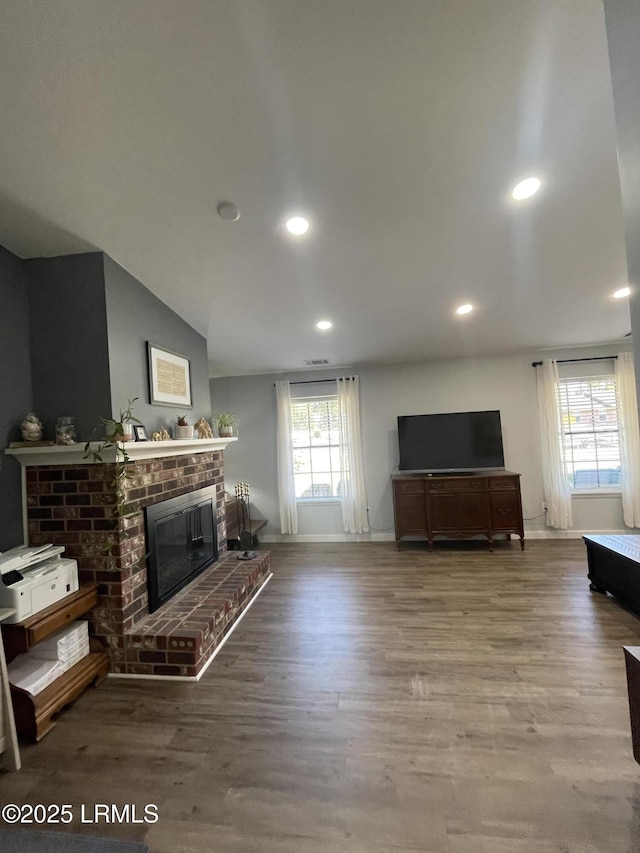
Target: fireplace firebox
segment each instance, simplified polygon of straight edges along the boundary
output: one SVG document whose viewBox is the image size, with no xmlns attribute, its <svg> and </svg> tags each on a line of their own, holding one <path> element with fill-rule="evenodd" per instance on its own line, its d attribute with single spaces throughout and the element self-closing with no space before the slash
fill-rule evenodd
<svg viewBox="0 0 640 853">
<path fill-rule="evenodd" d="M 148 553 L 147 560 L 147 569 L 149 612 L 155 611 L 218 559 L 218 552 L 216 530 L 216 500 L 215 487 L 211 486 L 148 506 L 144 511 Z"/>
</svg>

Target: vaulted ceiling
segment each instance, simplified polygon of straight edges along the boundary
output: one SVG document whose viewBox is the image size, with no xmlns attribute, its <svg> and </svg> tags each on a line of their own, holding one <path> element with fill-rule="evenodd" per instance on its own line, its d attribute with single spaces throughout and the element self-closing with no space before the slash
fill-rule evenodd
<svg viewBox="0 0 640 853">
<path fill-rule="evenodd" d="M 355 365 L 490 354 L 619 340 L 630 330 L 628 303 L 610 296 L 627 281 L 607 41 L 601 0 L 128 0 L 3 0 L 0 4 L 0 243 L 23 258 L 103 249 L 208 339 L 212 376 L 303 369 L 307 359 L 327 359 L 331 365 Z M 518 179 L 538 175 L 541 189 L 533 198 L 516 203 L 509 193 Z M 304 237 L 292 238 L 282 226 L 291 213 L 306 215 L 311 227 Z M 241 211 L 237 222 L 220 218 L 216 207 L 228 199 Z M 334 322 L 331 330 L 319 333 L 314 324 L 324 318 Z M 454 308 L 468 301 L 475 310 L 459 318 Z"/>
</svg>

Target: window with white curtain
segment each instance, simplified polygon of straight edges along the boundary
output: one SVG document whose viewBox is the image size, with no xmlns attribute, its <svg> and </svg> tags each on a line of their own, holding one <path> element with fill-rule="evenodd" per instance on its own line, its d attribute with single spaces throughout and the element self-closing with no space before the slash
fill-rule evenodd
<svg viewBox="0 0 640 853">
<path fill-rule="evenodd" d="M 343 475 L 341 468 L 339 412 L 337 394 L 309 397 L 298 397 L 291 400 L 291 440 L 296 500 L 321 499 L 340 499 Z"/>
<path fill-rule="evenodd" d="M 562 418 L 562 439 L 564 446 L 564 456 L 567 477 L 573 489 L 619 489 L 621 481 L 621 457 L 616 379 L 614 375 L 561 378 L 558 387 Z"/>
</svg>

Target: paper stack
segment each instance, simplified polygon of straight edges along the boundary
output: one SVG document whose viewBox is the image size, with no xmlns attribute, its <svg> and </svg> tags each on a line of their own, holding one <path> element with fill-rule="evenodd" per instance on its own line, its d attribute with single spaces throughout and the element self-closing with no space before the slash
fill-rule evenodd
<svg viewBox="0 0 640 853">
<path fill-rule="evenodd" d="M 8 665 L 7 669 L 10 683 L 34 695 L 42 691 L 64 672 L 61 663 L 56 660 L 46 660 L 35 658 L 28 653 L 19 655 Z"/>
<path fill-rule="evenodd" d="M 88 654 L 90 650 L 88 630 L 88 621 L 79 621 L 73 623 L 50 637 L 42 641 L 32 648 L 28 654 L 35 658 L 40 659 L 59 662 L 64 672 Z"/>
</svg>

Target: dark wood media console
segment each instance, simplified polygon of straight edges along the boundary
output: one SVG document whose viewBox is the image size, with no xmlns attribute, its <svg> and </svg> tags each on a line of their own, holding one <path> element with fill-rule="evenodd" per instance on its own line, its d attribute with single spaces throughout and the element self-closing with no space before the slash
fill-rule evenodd
<svg viewBox="0 0 640 853">
<path fill-rule="evenodd" d="M 522 550 L 524 547 L 524 531 L 520 487 L 520 475 L 509 471 L 496 471 L 459 475 L 396 474 L 392 478 L 396 542 L 400 550 L 402 537 L 426 536 L 431 551 L 434 537 L 468 538 L 480 535 L 488 537 L 490 551 L 497 535 L 519 535 Z"/>
</svg>

